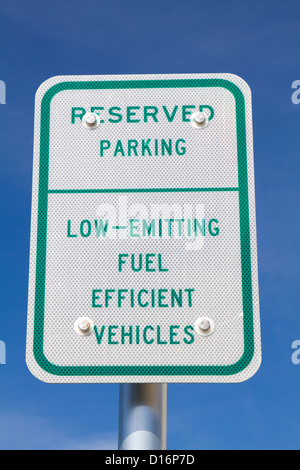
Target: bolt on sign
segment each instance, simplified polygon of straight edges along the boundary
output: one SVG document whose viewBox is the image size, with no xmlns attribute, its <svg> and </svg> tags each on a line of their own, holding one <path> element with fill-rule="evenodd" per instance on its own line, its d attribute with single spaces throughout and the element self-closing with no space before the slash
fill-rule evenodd
<svg viewBox="0 0 300 470">
<path fill-rule="evenodd" d="M 229 74 L 177 74 L 169 75 L 68 76 L 51 78 L 42 84 L 36 95 L 29 299 L 27 347 L 27 364 L 34 375 L 45 382 L 238 382 L 248 379 L 257 371 L 261 361 L 256 242 L 251 93 L 247 84 L 239 77 Z"/>
</svg>

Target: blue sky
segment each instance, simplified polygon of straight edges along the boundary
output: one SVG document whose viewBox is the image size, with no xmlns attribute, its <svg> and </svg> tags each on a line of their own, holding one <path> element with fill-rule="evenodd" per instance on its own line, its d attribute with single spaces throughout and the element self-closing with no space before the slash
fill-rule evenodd
<svg viewBox="0 0 300 470">
<path fill-rule="evenodd" d="M 300 78 L 300 23 L 299 2 L 292 0 L 212 1 L 128 0 L 50 1 L 16 0 L 9 2 L 0 2 L 0 79 L 5 81 L 7 88 L 7 105 L 0 105 L 0 153 L 1 161 L 0 184 L 1 223 L 0 238 L 0 278 L 1 294 L 0 339 L 5 341 L 7 349 L 7 365 L 0 365 L 0 449 L 73 449 L 116 448 L 118 419 L 118 385 L 50 385 L 40 382 L 31 375 L 25 364 L 25 347 L 30 224 L 34 94 L 40 83 L 51 76 L 90 74 L 229 72 L 239 75 L 250 84 L 253 96 L 254 144 L 260 293 L 263 359 L 259 372 L 248 382 L 237 385 L 168 385 L 168 449 L 298 449 L 300 440 L 300 367 L 291 362 L 292 342 L 300 338 L 299 291 L 299 164 L 300 105 L 291 104 L 292 82 Z"/>
</svg>

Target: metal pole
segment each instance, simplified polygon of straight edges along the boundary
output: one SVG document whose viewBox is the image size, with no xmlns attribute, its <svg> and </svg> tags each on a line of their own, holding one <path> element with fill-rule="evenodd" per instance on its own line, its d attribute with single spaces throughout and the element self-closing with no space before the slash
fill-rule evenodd
<svg viewBox="0 0 300 470">
<path fill-rule="evenodd" d="M 120 384 L 119 401 L 119 450 L 162 450 L 166 449 L 166 423 L 167 401 L 167 384 Z"/>
</svg>

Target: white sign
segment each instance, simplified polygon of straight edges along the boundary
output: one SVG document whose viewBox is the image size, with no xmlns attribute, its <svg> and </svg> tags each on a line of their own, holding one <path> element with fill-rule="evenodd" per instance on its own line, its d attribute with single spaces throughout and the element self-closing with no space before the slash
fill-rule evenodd
<svg viewBox="0 0 300 470">
<path fill-rule="evenodd" d="M 252 376 L 260 366 L 260 336 L 257 267 L 251 98 L 250 88 L 241 78 L 229 74 L 186 74 L 180 75 L 88 76 L 55 77 L 43 83 L 37 91 L 36 101 L 28 328 L 27 345 L 27 364 L 34 375 L 47 382 L 240 382 Z"/>
</svg>

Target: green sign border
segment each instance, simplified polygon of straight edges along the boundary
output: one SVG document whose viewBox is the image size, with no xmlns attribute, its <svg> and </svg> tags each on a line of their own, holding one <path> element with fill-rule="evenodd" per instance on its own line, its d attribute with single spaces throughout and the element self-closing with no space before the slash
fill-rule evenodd
<svg viewBox="0 0 300 470">
<path fill-rule="evenodd" d="M 239 373 L 249 365 L 254 355 L 254 338 L 253 315 L 250 237 L 247 167 L 247 152 L 245 110 L 245 100 L 242 91 L 230 80 L 220 79 L 175 79 L 92 81 L 66 81 L 58 83 L 46 91 L 41 102 L 40 146 L 38 210 L 37 231 L 35 304 L 33 349 L 35 360 L 44 371 L 57 376 L 185 376 L 227 376 Z M 241 266 L 244 330 L 244 351 L 242 356 L 236 363 L 229 365 L 201 366 L 190 365 L 184 366 L 163 365 L 145 366 L 62 366 L 53 364 L 47 359 L 44 353 L 44 315 L 45 293 L 47 235 L 48 188 L 49 158 L 50 112 L 51 101 L 56 94 L 64 90 L 95 89 L 124 89 L 179 88 L 183 87 L 195 88 L 204 87 L 222 87 L 230 91 L 235 98 L 236 108 L 237 153 L 238 165 L 238 176 L 239 188 L 227 188 L 239 191 L 240 236 L 241 248 Z M 144 189 L 127 189 L 123 192 L 152 191 Z M 192 191 L 214 190 L 212 188 L 191 188 Z M 155 189 L 153 191 L 169 191 L 173 189 Z M 106 190 L 110 192 L 122 192 L 122 190 Z M 91 192 L 103 192 L 99 189 Z"/>
</svg>

